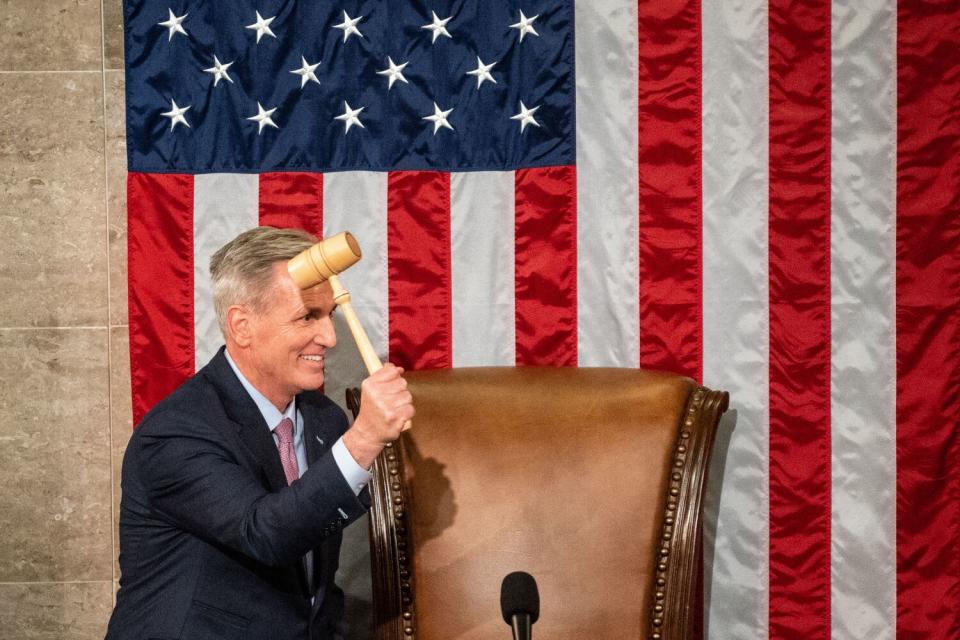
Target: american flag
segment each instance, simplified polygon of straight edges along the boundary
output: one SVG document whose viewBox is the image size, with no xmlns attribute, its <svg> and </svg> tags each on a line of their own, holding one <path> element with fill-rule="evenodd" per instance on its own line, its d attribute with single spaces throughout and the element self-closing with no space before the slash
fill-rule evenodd
<svg viewBox="0 0 960 640">
<path fill-rule="evenodd" d="M 960 5 L 954 0 L 917 2 L 614 0 L 257 1 L 127 0 L 126 17 L 130 322 L 135 418 L 205 362 L 221 342 L 212 310 L 207 262 L 213 251 L 240 231 L 256 225 L 298 226 L 322 235 L 350 229 L 366 255 L 344 278 L 382 357 L 412 368 L 482 365 L 635 366 L 676 371 L 731 392 L 732 404 L 716 454 L 707 531 L 707 631 L 709 638 L 960 638 L 960 437 Z"/>
</svg>

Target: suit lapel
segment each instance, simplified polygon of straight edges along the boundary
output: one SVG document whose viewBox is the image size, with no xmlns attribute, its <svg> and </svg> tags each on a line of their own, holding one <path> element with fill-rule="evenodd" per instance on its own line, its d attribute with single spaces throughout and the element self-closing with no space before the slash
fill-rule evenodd
<svg viewBox="0 0 960 640">
<path fill-rule="evenodd" d="M 256 461 L 266 479 L 271 491 L 276 492 L 288 486 L 275 441 L 260 411 L 235 374 L 224 354 L 224 350 L 223 346 L 217 354 L 204 369 L 204 373 L 211 379 L 220 392 L 228 417 L 236 423 L 240 440 Z M 303 596 L 310 597 L 304 561 L 300 561 L 296 572 Z"/>
<path fill-rule="evenodd" d="M 331 448 L 339 435 L 333 432 L 330 428 L 329 421 L 324 419 L 324 410 L 315 403 L 315 392 L 306 392 L 297 396 L 297 406 L 302 415 L 304 422 L 304 439 L 308 465 L 312 465 Z"/>
<path fill-rule="evenodd" d="M 272 491 L 278 491 L 288 486 L 281 462 L 280 462 L 278 449 L 272 437 L 261 416 L 258 424 L 243 424 L 239 432 L 240 438 L 254 456 L 261 467 Z"/>
<path fill-rule="evenodd" d="M 228 417 L 237 424 L 239 438 L 260 467 L 272 491 L 277 491 L 287 486 L 286 478 L 279 457 L 278 450 L 268 427 L 255 403 L 243 387 L 226 358 L 223 346 L 217 354 L 204 369 L 204 373 L 219 389 Z"/>
</svg>

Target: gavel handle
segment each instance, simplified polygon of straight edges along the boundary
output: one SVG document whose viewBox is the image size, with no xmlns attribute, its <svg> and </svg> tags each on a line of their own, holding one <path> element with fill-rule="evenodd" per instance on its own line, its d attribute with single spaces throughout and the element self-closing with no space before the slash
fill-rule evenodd
<svg viewBox="0 0 960 640">
<path fill-rule="evenodd" d="M 332 288 L 334 300 L 343 313 L 369 374 L 373 374 L 384 366 L 376 353 L 352 306 L 350 293 L 341 284 L 337 275 L 333 275 L 328 278 Z M 408 420 L 403 424 L 403 431 L 412 428 L 412 422 Z"/>
<path fill-rule="evenodd" d="M 334 275 L 328 279 L 333 289 L 334 300 L 343 313 L 369 374 L 372 374 L 382 368 L 382 364 L 373 347 L 352 306 L 350 293 L 341 286 L 338 276 Z"/>
</svg>

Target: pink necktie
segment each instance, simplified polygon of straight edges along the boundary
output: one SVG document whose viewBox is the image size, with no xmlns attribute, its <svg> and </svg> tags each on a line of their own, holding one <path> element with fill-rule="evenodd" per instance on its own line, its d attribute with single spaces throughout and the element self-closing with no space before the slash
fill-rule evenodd
<svg viewBox="0 0 960 640">
<path fill-rule="evenodd" d="M 274 430 L 279 442 L 278 447 L 281 461 L 285 476 L 289 485 L 299 478 L 299 470 L 297 458 L 293 445 L 293 421 L 289 418 L 284 418 Z"/>
</svg>

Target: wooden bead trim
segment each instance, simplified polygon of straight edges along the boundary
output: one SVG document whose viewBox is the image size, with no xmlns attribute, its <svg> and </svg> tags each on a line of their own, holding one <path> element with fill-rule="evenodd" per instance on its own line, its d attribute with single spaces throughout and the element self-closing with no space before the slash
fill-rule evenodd
<svg viewBox="0 0 960 640">
<path fill-rule="evenodd" d="M 656 547 L 653 596 L 650 607 L 650 624 L 647 636 L 650 640 L 689 640 L 694 637 L 694 616 L 702 613 L 697 605 L 702 595 L 694 592 L 699 564 L 702 560 L 701 546 L 702 542 L 702 504 L 709 461 L 718 420 L 728 403 L 728 394 L 709 390 L 703 387 L 695 387 L 689 397 L 687 406 L 682 414 L 670 467 L 659 539 Z"/>
<path fill-rule="evenodd" d="M 387 445 L 374 463 L 372 480 L 370 485 L 372 504 L 370 515 L 370 532 L 373 560 L 374 619 L 378 640 L 415 640 L 416 634 L 413 579 L 410 564 L 412 549 L 405 520 L 407 516 L 403 468 L 403 439 Z M 347 391 L 347 405 L 356 417 L 359 410 L 359 389 L 351 389 Z"/>
</svg>

